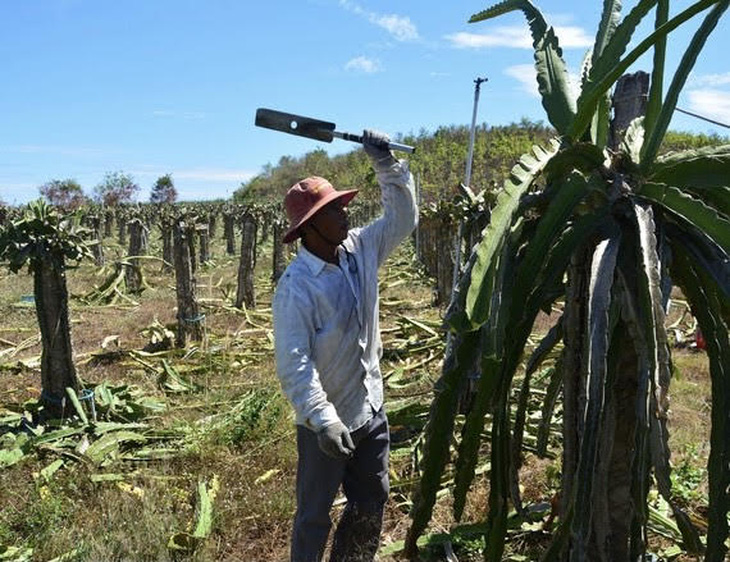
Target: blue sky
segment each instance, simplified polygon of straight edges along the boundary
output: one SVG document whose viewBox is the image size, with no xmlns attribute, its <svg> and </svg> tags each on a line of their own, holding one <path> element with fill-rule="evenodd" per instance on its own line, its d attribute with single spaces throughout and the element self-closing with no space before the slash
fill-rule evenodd
<svg viewBox="0 0 730 562">
<path fill-rule="evenodd" d="M 470 124 L 476 77 L 487 77 L 479 102 L 478 121 L 493 125 L 545 119 L 536 91 L 528 29 L 521 11 L 478 24 L 467 24 L 469 17 L 494 3 L 481 1 L 383 0 L 0 0 L 0 199 L 15 205 L 37 198 L 39 185 L 54 179 L 76 179 L 89 195 L 107 171 L 125 171 L 142 187 L 139 200 L 146 200 L 157 177 L 170 172 L 182 200 L 225 198 L 268 163 L 276 164 L 283 155 L 298 156 L 320 147 L 335 155 L 355 146 L 340 139 L 328 144 L 254 127 L 255 108 L 266 107 L 335 122 L 339 131 L 360 132 L 367 126 L 394 134 L 434 130 L 441 125 Z M 725 58 L 730 46 L 727 14 L 709 40 L 677 106 L 730 124 L 730 66 Z M 554 25 L 572 72 L 576 72 L 596 30 L 603 1 L 559 2 L 534 0 L 550 24 Z M 669 45 L 669 76 L 699 23 L 699 17 L 673 35 Z M 728 129 L 676 113 L 672 129 L 727 135 Z M 673 15 L 691 4 L 687 1 L 672 1 Z M 645 58 L 634 70 L 650 68 Z M 625 11 L 637 2 L 626 1 Z"/>
</svg>

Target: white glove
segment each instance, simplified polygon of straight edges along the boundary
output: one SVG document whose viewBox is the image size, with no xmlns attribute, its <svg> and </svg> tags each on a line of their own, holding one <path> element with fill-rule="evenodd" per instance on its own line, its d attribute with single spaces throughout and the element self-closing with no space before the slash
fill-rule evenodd
<svg viewBox="0 0 730 562">
<path fill-rule="evenodd" d="M 395 157 L 388 147 L 390 140 L 388 135 L 379 131 L 365 129 L 362 136 L 363 140 L 363 146 L 365 151 L 375 164 L 381 166 L 383 165 L 388 166 L 396 161 Z"/>
<path fill-rule="evenodd" d="M 333 458 L 340 459 L 345 459 L 351 457 L 354 451 L 355 447 L 347 428 L 342 422 L 338 421 L 319 430 L 317 434 L 318 442 L 320 448 L 324 453 Z"/>
</svg>

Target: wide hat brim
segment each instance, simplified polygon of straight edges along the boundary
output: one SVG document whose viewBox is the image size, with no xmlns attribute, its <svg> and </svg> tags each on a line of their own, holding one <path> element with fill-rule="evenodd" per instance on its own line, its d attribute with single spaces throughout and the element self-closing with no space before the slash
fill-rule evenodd
<svg viewBox="0 0 730 562">
<path fill-rule="evenodd" d="M 344 190 L 342 191 L 333 191 L 316 202 L 308 211 L 305 215 L 298 220 L 296 224 L 292 225 L 284 235 L 283 240 L 284 243 L 290 243 L 299 238 L 300 234 L 299 229 L 318 212 L 321 208 L 335 200 L 342 199 L 342 207 L 346 206 L 357 194 L 359 190 Z"/>
</svg>

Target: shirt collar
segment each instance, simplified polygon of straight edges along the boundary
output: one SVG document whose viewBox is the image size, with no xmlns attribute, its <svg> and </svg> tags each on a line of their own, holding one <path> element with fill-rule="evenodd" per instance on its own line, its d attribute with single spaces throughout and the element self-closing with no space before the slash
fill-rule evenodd
<svg viewBox="0 0 730 562">
<path fill-rule="evenodd" d="M 313 276 L 318 276 L 328 263 L 328 262 L 320 258 L 311 252 L 301 243 L 299 251 L 299 256 L 302 261 L 308 268 Z M 339 245 L 337 249 L 338 255 L 338 260 L 342 260 L 342 249 Z"/>
</svg>

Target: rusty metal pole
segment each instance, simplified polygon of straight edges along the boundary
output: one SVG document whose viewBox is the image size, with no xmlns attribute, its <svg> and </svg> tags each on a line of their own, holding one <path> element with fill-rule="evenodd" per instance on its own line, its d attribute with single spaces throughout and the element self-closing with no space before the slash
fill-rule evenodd
<svg viewBox="0 0 730 562">
<path fill-rule="evenodd" d="M 471 123 L 469 149 L 467 159 L 464 185 L 470 188 L 470 184 L 472 169 L 473 153 L 475 138 L 476 119 L 477 115 L 478 102 L 480 94 L 480 89 L 481 83 L 488 81 L 488 78 L 481 78 L 477 77 L 474 81 L 475 85 L 472 119 Z"/>
</svg>

